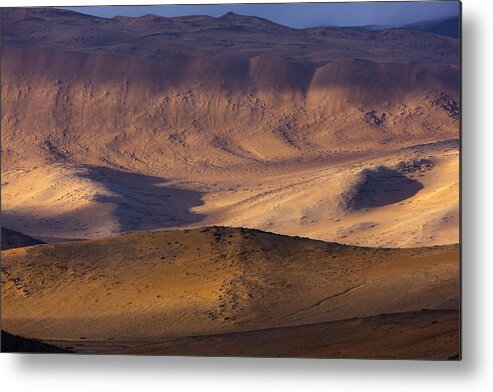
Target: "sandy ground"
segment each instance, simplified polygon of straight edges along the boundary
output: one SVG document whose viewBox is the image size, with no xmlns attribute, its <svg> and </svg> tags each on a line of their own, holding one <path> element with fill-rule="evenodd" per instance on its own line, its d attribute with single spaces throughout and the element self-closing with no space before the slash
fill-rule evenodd
<svg viewBox="0 0 493 392">
<path fill-rule="evenodd" d="M 244 226 L 289 235 L 298 235 L 327 241 L 370 246 L 410 247 L 458 243 L 459 189 L 458 141 L 453 140 L 410 147 L 363 154 L 350 153 L 335 158 L 265 170 L 261 176 L 239 170 L 229 176 L 222 176 L 212 181 L 206 178 L 199 182 L 185 179 L 172 181 L 161 178 L 102 168 L 52 165 L 29 170 L 4 170 L 2 196 L 4 225 L 45 240 L 100 238 L 132 231 L 198 227 L 207 225 Z"/>
</svg>

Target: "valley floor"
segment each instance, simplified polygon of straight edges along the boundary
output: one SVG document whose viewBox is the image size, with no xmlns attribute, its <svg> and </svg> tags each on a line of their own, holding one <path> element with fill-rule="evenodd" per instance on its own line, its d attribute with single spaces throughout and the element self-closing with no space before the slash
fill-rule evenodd
<svg viewBox="0 0 493 392">
<path fill-rule="evenodd" d="M 2 174 L 2 210 L 3 225 L 48 242 L 65 240 L 102 238 L 135 231 L 194 228 L 213 225 L 254 228 L 286 235 L 298 235 L 320 240 L 365 246 L 412 247 L 451 244 L 459 242 L 459 144 L 457 139 L 408 147 L 386 148 L 379 151 L 334 153 L 330 156 L 309 161 L 236 168 L 213 175 L 208 174 L 165 178 L 94 166 L 51 165 L 32 168 L 8 168 Z"/>
</svg>

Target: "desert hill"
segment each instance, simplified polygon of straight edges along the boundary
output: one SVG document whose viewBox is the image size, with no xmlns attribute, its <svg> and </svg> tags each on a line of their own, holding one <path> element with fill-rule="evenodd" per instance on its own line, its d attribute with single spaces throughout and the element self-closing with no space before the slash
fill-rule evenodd
<svg viewBox="0 0 493 392">
<path fill-rule="evenodd" d="M 419 357 L 428 355 L 446 359 L 458 352 L 459 246 L 450 246 L 408 249 L 363 248 L 285 236 L 248 229 L 214 227 L 191 230 L 139 233 L 109 239 L 44 245 L 2 251 L 2 327 L 14 334 L 42 340 L 77 351 L 168 353 L 275 355 L 275 349 L 297 356 L 348 356 L 352 357 L 389 356 Z M 257 339 L 283 343 L 264 346 L 247 343 Z M 344 344 L 346 340 L 357 335 L 362 344 Z M 398 343 L 393 342 L 396 335 L 408 336 Z M 327 346 L 317 343 L 317 337 L 327 339 Z"/>
<path fill-rule="evenodd" d="M 399 29 L 376 31 L 332 28 L 292 29 L 261 18 L 230 14 L 217 18 L 198 16 L 171 18 L 157 16 L 100 18 L 52 8 L 2 8 L 2 204 L 5 225 L 46 241 L 104 237 L 139 230 L 224 225 L 252 227 L 289 235 L 302 235 L 323 240 L 375 246 L 415 246 L 458 243 L 459 40 L 422 31 Z M 369 172 L 385 173 L 386 191 L 385 204 L 353 209 L 348 201 Z M 398 171 L 425 159 L 432 164 L 408 174 Z M 414 181 L 418 192 L 408 192 L 407 181 Z"/>
</svg>

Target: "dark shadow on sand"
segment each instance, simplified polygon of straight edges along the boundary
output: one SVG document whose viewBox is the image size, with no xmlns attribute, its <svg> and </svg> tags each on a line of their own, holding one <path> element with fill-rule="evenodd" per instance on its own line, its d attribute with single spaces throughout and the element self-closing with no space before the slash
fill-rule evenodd
<svg viewBox="0 0 493 392">
<path fill-rule="evenodd" d="M 94 200 L 100 203 L 109 203 L 115 205 L 114 215 L 120 225 L 123 232 L 147 230 L 193 224 L 199 222 L 204 219 L 206 215 L 192 212 L 192 208 L 203 205 L 203 192 L 180 188 L 175 186 L 166 185 L 169 181 L 164 178 L 145 175 L 96 166 L 85 166 L 85 171 L 79 174 L 79 176 L 101 184 L 114 195 L 95 194 Z"/>
<path fill-rule="evenodd" d="M 350 192 L 348 196 L 348 208 L 352 210 L 360 210 L 368 208 L 380 207 L 398 203 L 412 197 L 420 191 L 424 187 L 420 182 L 397 171 L 384 167 L 379 167 L 375 169 L 366 169 L 362 172 L 361 179 Z"/>
</svg>

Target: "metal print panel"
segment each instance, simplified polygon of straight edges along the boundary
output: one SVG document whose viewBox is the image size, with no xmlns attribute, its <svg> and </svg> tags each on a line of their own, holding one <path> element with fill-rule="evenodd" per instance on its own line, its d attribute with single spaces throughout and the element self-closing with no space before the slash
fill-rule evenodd
<svg viewBox="0 0 493 392">
<path fill-rule="evenodd" d="M 460 105 L 460 2 L 383 2 L 48 8 L 3 8 L 1 77 L 2 207 L 2 351 L 112 354 L 460 360 L 460 213 L 459 209 Z"/>
</svg>

